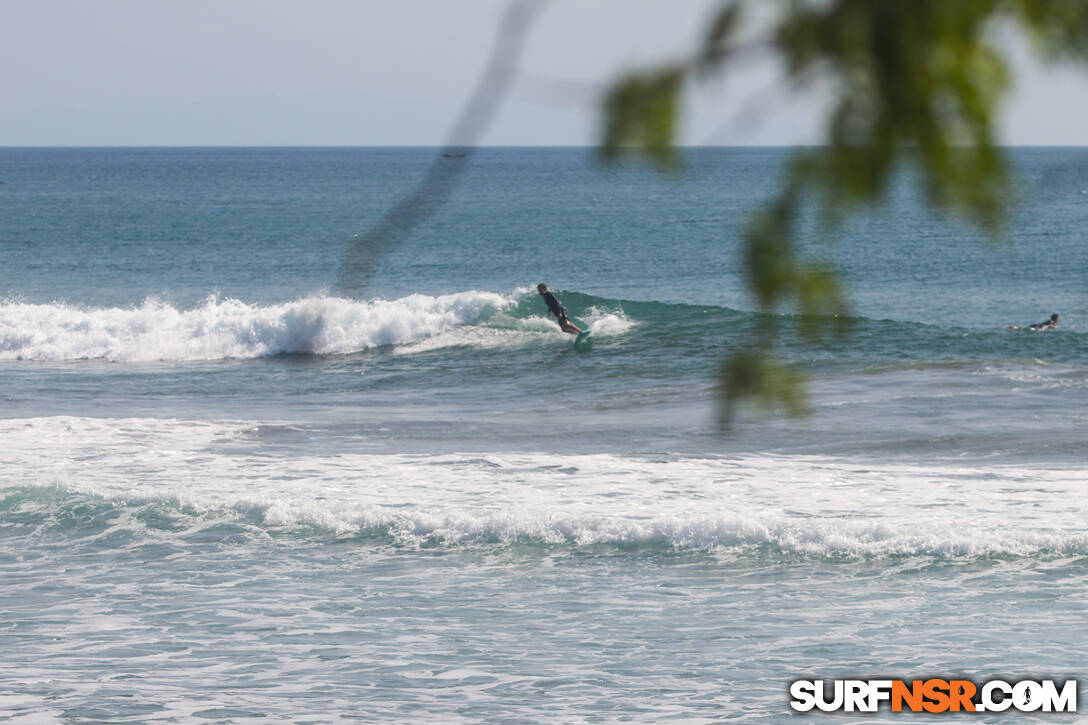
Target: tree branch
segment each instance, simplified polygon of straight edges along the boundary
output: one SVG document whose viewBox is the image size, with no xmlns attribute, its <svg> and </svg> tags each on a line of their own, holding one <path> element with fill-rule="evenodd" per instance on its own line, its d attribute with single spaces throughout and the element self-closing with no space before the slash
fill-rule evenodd
<svg viewBox="0 0 1088 725">
<path fill-rule="evenodd" d="M 368 230 L 353 237 L 345 255 L 335 292 L 343 296 L 359 297 L 364 291 L 376 266 L 388 251 L 406 239 L 415 228 L 435 214 L 447 201 L 454 187 L 467 168 L 467 159 L 494 116 L 515 75 L 528 32 L 537 12 L 546 4 L 546 0 L 514 0 L 506 8 L 498 26 L 490 58 L 472 93 L 450 131 L 446 145 L 432 163 L 415 189 L 400 199 Z"/>
</svg>

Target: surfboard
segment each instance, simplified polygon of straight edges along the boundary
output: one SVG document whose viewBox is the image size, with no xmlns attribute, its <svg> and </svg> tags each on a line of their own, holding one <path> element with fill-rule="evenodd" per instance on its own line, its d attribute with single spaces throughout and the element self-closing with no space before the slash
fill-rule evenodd
<svg viewBox="0 0 1088 725">
<path fill-rule="evenodd" d="M 592 331 L 587 329 L 577 335 L 573 344 L 577 345 L 584 342 L 588 337 Z"/>
</svg>

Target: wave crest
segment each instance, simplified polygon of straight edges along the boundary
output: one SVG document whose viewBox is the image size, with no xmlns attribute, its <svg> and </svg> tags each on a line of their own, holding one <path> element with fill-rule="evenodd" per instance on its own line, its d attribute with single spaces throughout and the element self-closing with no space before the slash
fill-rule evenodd
<svg viewBox="0 0 1088 725">
<path fill-rule="evenodd" d="M 693 511 L 636 517 L 558 507 L 482 510 L 457 507 L 411 506 L 398 511 L 382 505 L 293 499 L 279 496 L 243 496 L 228 500 L 181 494 L 161 496 L 120 496 L 81 492 L 65 485 L 0 489 L 0 520 L 10 517 L 9 525 L 54 540 L 109 541 L 121 546 L 147 535 L 222 537 L 239 544 L 239 535 L 264 540 L 270 535 L 384 541 L 394 546 L 410 548 L 453 548 L 500 545 L 701 552 L 723 557 L 756 556 L 846 559 L 922 557 L 941 559 L 1028 557 L 1082 557 L 1088 554 L 1088 534 L 1069 530 L 1010 530 L 995 526 L 953 526 L 946 522 L 803 519 L 764 512 Z"/>
<path fill-rule="evenodd" d="M 418 294 L 391 301 L 379 300 L 364 302 L 326 296 L 309 297 L 286 303 L 264 306 L 210 296 L 197 308 L 183 311 L 161 300 L 149 299 L 133 308 L 88 308 L 60 303 L 42 304 L 0 303 L 0 360 L 70 361 L 95 359 L 122 362 L 183 361 L 256 358 L 284 354 L 344 354 L 375 347 L 417 341 L 478 320 L 485 311 L 509 307 L 515 298 L 478 290 L 434 297 Z"/>
</svg>

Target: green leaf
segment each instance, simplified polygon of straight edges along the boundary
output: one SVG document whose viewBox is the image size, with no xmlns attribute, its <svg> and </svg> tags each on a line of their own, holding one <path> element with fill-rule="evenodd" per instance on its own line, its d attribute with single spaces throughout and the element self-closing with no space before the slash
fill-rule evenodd
<svg viewBox="0 0 1088 725">
<path fill-rule="evenodd" d="M 797 306 L 800 317 L 799 331 L 805 339 L 814 342 L 821 340 L 827 331 L 843 334 L 848 330 L 850 323 L 846 304 L 837 274 L 824 263 L 808 263 L 802 265 L 797 275 Z"/>
<path fill-rule="evenodd" d="M 612 160 L 623 154 L 643 154 L 663 167 L 675 166 L 674 138 L 677 122 L 678 95 L 684 80 L 683 68 L 671 67 L 657 72 L 631 74 L 614 86 L 604 99 L 604 124 L 601 151 L 606 160 Z"/>
<path fill-rule="evenodd" d="M 747 349 L 732 353 L 727 358 L 722 369 L 721 378 L 722 382 L 719 412 L 719 423 L 724 427 L 731 426 L 740 405 L 747 401 L 754 401 L 764 410 L 781 409 L 793 417 L 802 417 L 810 414 L 804 378 L 761 349 Z"/>
<path fill-rule="evenodd" d="M 748 283 L 760 306 L 769 311 L 774 309 L 779 301 L 793 290 L 796 281 L 797 265 L 794 255 L 792 241 L 792 231 L 796 204 L 792 195 L 784 195 L 773 205 L 758 212 L 753 218 L 744 236 Z"/>
</svg>

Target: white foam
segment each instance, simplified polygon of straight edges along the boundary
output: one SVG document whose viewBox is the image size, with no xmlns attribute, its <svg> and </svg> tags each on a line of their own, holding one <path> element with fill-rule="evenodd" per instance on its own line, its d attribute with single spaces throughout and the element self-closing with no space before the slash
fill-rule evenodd
<svg viewBox="0 0 1088 725">
<path fill-rule="evenodd" d="M 531 342 L 541 340 L 543 335 L 550 338 L 567 340 L 572 339 L 569 333 L 563 332 L 552 318 L 541 316 L 518 318 L 500 312 L 488 320 L 487 326 L 467 326 L 453 329 L 399 348 L 396 354 L 409 355 L 446 348 L 467 346 L 479 349 L 510 349 L 523 346 Z M 582 317 L 588 327 L 593 330 L 596 339 L 623 334 L 636 327 L 637 323 L 620 312 L 603 311 L 592 306 Z"/>
<path fill-rule="evenodd" d="M 207 360 L 260 357 L 288 353 L 337 354 L 354 352 L 378 346 L 418 341 L 477 321 L 486 309 L 502 309 L 515 303 L 517 298 L 488 292 L 471 291 L 441 296 L 413 295 L 395 300 L 356 301 L 319 295 L 281 304 L 262 306 L 211 296 L 195 309 L 181 310 L 165 302 L 149 299 L 132 308 L 89 308 L 66 304 L 29 304 L 10 301 L 0 304 L 0 360 L 58 361 L 92 359 L 128 362 Z"/>
<path fill-rule="evenodd" d="M 592 307 L 582 316 L 589 328 L 593 330 L 593 334 L 598 337 L 618 335 L 628 332 L 637 325 L 623 313 L 597 309 L 597 307 Z"/>
<path fill-rule="evenodd" d="M 569 545 L 665 546 L 724 552 L 765 550 L 820 556 L 1087 554 L 1088 538 L 1082 526 L 1088 508 L 1083 471 L 1018 467 L 989 468 L 867 465 L 808 457 L 760 456 L 726 459 L 594 455 L 560 456 L 550 453 L 422 455 L 290 455 L 258 445 L 253 423 L 181 421 L 149 419 L 37 418 L 0 421 L 2 485 L 54 487 L 122 502 L 162 502 L 215 518 L 258 513 L 267 527 L 314 528 L 341 536 L 384 533 L 403 545 L 463 545 L 526 540 Z"/>
</svg>

